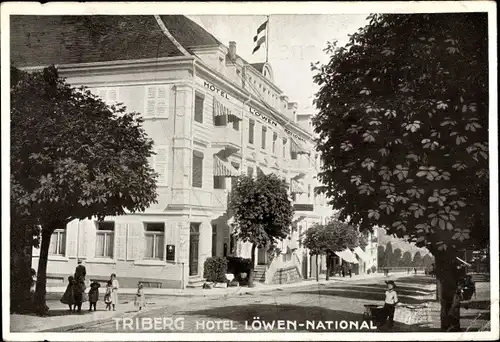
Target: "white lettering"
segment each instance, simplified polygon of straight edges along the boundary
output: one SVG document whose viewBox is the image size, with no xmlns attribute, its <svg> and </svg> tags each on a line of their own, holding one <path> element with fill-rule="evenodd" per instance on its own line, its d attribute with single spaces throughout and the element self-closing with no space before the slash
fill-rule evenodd
<svg viewBox="0 0 500 342">
<path fill-rule="evenodd" d="M 196 330 L 205 330 L 205 321 L 196 321 L 196 322 L 195 326 Z"/>
<path fill-rule="evenodd" d="M 128 327 L 130 330 L 134 330 L 133 326 L 133 322 L 132 318 L 124 318 L 123 321 L 123 330 L 126 330 Z"/>
<path fill-rule="evenodd" d="M 153 328 L 153 322 L 151 318 L 143 318 L 142 323 L 142 329 L 145 330 L 152 330 Z"/>
<path fill-rule="evenodd" d="M 349 323 L 349 327 L 350 329 L 354 329 L 359 330 L 359 322 L 355 321 L 350 321 Z"/>
<path fill-rule="evenodd" d="M 306 330 L 314 330 L 315 328 L 315 321 L 311 321 L 307 320 L 306 323 Z"/>
<path fill-rule="evenodd" d="M 344 321 L 340 321 L 340 329 L 344 330 L 348 328 L 349 325 L 348 322 L 343 320 Z"/>
</svg>

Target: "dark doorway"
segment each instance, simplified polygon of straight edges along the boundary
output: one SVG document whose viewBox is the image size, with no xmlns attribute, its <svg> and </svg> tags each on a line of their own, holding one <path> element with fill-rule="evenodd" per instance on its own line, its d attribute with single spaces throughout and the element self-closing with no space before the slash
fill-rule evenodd
<svg viewBox="0 0 500 342">
<path fill-rule="evenodd" d="M 198 275 L 199 259 L 199 239 L 200 231 L 199 233 L 200 223 L 190 223 L 190 234 L 189 257 L 189 275 L 194 276 Z"/>
</svg>

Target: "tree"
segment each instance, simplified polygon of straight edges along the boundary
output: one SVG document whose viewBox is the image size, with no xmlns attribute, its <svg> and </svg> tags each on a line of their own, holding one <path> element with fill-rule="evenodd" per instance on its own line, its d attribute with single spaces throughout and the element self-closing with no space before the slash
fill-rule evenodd
<svg viewBox="0 0 500 342">
<path fill-rule="evenodd" d="M 394 251 L 393 255 L 392 264 L 393 267 L 399 267 L 401 266 L 402 256 L 402 250 L 398 248 L 397 247 Z"/>
<path fill-rule="evenodd" d="M 389 241 L 386 245 L 384 256 L 384 264 L 386 268 L 391 267 L 394 265 L 392 264 L 394 255 L 393 254 L 392 244 Z"/>
<path fill-rule="evenodd" d="M 377 260 L 378 268 L 382 268 L 386 266 L 385 261 L 385 250 L 384 246 L 380 245 L 379 245 L 377 249 Z"/>
<path fill-rule="evenodd" d="M 346 47 L 337 48 L 331 42 L 325 50 L 332 56 L 326 65 L 313 64 L 314 81 L 321 87 L 314 102 L 320 113 L 312 120 L 318 135 L 317 148 L 322 154 L 324 165 L 318 178 L 326 185 L 323 189 L 331 199 L 333 208 L 341 210 L 341 219 L 348 217 L 363 230 L 376 225 L 385 227 L 389 233 L 402 238 L 406 235 L 420 247 L 426 246 L 436 258 L 438 285 L 444 288 L 441 304 L 441 329 L 460 330 L 459 319 L 448 315 L 459 275 L 456 271 L 455 256 L 462 250 L 487 243 L 489 237 L 488 102 L 488 34 L 487 15 L 483 13 L 455 13 L 451 14 L 375 14 L 368 17 L 369 24 L 352 35 Z"/>
<path fill-rule="evenodd" d="M 431 267 L 433 263 L 434 265 L 434 260 L 430 254 L 426 254 L 422 259 L 422 265 L 425 267 Z"/>
<path fill-rule="evenodd" d="M 12 235 L 19 229 L 30 229 L 34 226 L 40 227 L 41 243 L 35 299 L 37 311 L 42 314 L 49 308 L 45 305 L 46 285 L 46 271 L 50 238 L 55 229 L 64 229 L 67 223 L 76 219 L 80 220 L 95 217 L 101 220 L 106 216 L 112 216 L 145 210 L 156 199 L 156 174 L 148 165 L 147 158 L 151 156 L 153 143 L 147 136 L 141 125 L 143 120 L 135 113 L 127 113 L 125 107 L 120 105 L 109 107 L 84 87 L 74 88 L 61 79 L 53 66 L 38 72 L 29 73 L 13 68 L 11 74 L 11 198 Z"/>
<path fill-rule="evenodd" d="M 322 254 L 326 254 L 327 266 L 326 280 L 329 280 L 330 269 L 331 265 L 329 261 L 335 252 L 339 252 L 349 248 L 356 248 L 359 244 L 359 233 L 355 228 L 345 223 L 332 219 L 325 225 L 317 224 L 307 230 L 303 242 L 305 248 L 309 249 L 309 254 L 318 256 Z M 317 271 L 317 280 L 319 280 L 319 276 Z"/>
<path fill-rule="evenodd" d="M 413 259 L 413 263 L 414 267 L 421 267 L 423 266 L 423 262 L 422 258 L 421 253 L 417 251 L 414 256 Z"/>
<path fill-rule="evenodd" d="M 403 253 L 402 259 L 401 266 L 406 267 L 412 267 L 412 257 L 411 252 L 407 251 Z"/>
<path fill-rule="evenodd" d="M 232 235 L 237 239 L 243 242 L 250 242 L 252 245 L 251 255 L 252 261 L 252 270 L 255 264 L 255 248 L 265 248 L 268 244 L 274 245 L 279 240 L 286 238 L 289 234 L 294 212 L 293 207 L 287 193 L 288 186 L 286 181 L 273 174 L 270 175 L 260 174 L 256 178 L 245 176 L 238 177 L 237 183 L 232 191 L 229 206 L 232 210 L 234 214 L 235 230 Z M 251 278 L 248 283 L 252 285 Z"/>
</svg>

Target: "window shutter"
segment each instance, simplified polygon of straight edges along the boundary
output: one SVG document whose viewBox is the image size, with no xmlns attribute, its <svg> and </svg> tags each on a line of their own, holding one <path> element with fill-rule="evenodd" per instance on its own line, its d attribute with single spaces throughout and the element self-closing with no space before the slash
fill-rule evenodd
<svg viewBox="0 0 500 342">
<path fill-rule="evenodd" d="M 66 233 L 66 255 L 71 258 L 76 257 L 77 257 L 77 252 L 78 230 L 78 224 L 79 224 L 78 220 L 73 220 L 67 224 Z"/>
<path fill-rule="evenodd" d="M 154 163 L 155 171 L 159 174 L 158 183 L 160 185 L 167 185 L 167 149 L 165 148 L 157 148 Z"/>
<path fill-rule="evenodd" d="M 115 251 L 116 259 L 119 260 L 126 260 L 127 236 L 128 224 L 124 223 L 115 223 Z"/>
<path fill-rule="evenodd" d="M 90 220 L 82 220 L 78 222 L 79 228 L 77 228 L 78 232 L 77 231 L 78 239 L 78 257 L 86 257 L 88 256 L 87 251 L 88 253 L 88 236 L 87 232 L 90 230 L 88 226 L 94 226 L 94 222 Z"/>
<path fill-rule="evenodd" d="M 107 92 L 105 88 L 100 88 L 96 89 L 97 96 L 104 102 L 106 103 L 107 99 Z"/>
<path fill-rule="evenodd" d="M 195 187 L 200 188 L 202 187 L 203 167 L 203 155 L 201 152 L 193 151 L 193 160 L 192 181 L 192 186 Z"/>
<path fill-rule="evenodd" d="M 108 105 L 116 104 L 118 101 L 118 90 L 115 88 L 111 88 L 113 89 L 109 89 L 107 93 L 107 97 L 106 101 Z"/>
<path fill-rule="evenodd" d="M 262 149 L 266 149 L 266 139 L 267 129 L 264 125 L 262 128 L 261 145 Z"/>
<path fill-rule="evenodd" d="M 145 112 L 145 116 L 148 117 L 155 117 L 156 111 L 156 88 L 154 87 L 148 87 L 147 90 L 146 108 Z"/>
<path fill-rule="evenodd" d="M 254 132 L 255 122 L 253 120 L 249 120 L 249 143 L 253 144 L 254 142 Z"/>
<path fill-rule="evenodd" d="M 128 242 L 127 249 L 127 257 L 126 259 L 130 261 L 135 260 L 140 260 L 144 258 L 145 238 L 144 229 L 144 225 L 140 222 L 136 222 L 128 224 L 128 234 L 127 238 Z"/>
<path fill-rule="evenodd" d="M 157 97 L 156 110 L 156 116 L 159 117 L 166 117 L 167 115 L 167 95 L 168 93 L 166 87 L 160 86 L 162 87 L 158 87 Z"/>
<path fill-rule="evenodd" d="M 194 119 L 196 122 L 203 123 L 203 114 L 204 98 L 201 96 L 197 94 L 195 96 L 195 115 Z"/>
</svg>

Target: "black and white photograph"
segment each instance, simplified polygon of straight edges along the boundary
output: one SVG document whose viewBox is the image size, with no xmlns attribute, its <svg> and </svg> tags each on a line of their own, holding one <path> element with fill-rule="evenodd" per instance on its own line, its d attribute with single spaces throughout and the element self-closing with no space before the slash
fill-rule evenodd
<svg viewBox="0 0 500 342">
<path fill-rule="evenodd" d="M 61 340 L 69 341 L 224 340 L 494 340 L 499 338 L 498 137 L 496 3 L 488 1 L 275 3 L 266 2 L 132 3 L 5 3 L 1 5 L 2 97 L 2 259 L 3 339 L 8 341 Z"/>
</svg>

